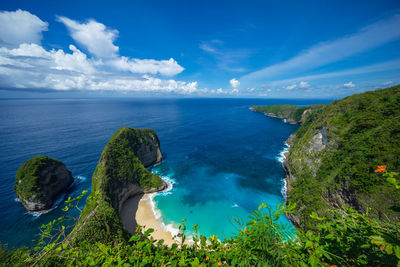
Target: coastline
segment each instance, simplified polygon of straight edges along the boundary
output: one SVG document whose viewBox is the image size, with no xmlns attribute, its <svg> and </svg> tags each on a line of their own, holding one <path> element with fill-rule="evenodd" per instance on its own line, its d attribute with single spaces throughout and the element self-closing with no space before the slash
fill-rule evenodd
<svg viewBox="0 0 400 267">
<path fill-rule="evenodd" d="M 131 234 L 135 234 L 135 232 L 137 225 L 144 226 L 144 230 L 151 228 L 155 230 L 151 235 L 155 240 L 159 240 L 163 239 L 165 245 L 170 246 L 174 244 L 179 244 L 180 242 L 178 237 L 176 237 L 179 231 L 174 225 L 165 225 L 161 218 L 161 213 L 157 208 L 154 199 L 157 193 L 167 192 L 172 190 L 174 182 L 167 179 L 166 181 L 164 176 L 163 179 L 166 183 L 168 185 L 166 189 L 160 192 L 141 194 L 131 197 L 125 201 L 120 211 L 121 220 L 124 226 Z M 282 150 L 277 158 L 277 159 L 283 166 L 289 153 L 290 146 L 287 141 L 286 141 Z M 288 195 L 289 181 L 287 176 L 282 180 L 283 184 L 281 191 L 282 195 L 287 202 Z M 191 243 L 191 239 L 189 236 L 185 243 Z"/>
<path fill-rule="evenodd" d="M 143 226 L 145 230 L 151 228 L 155 229 L 151 235 L 154 239 L 158 240 L 163 239 L 165 244 L 169 246 L 173 244 L 177 243 L 177 241 L 173 239 L 173 234 L 162 222 L 158 217 L 153 209 L 154 205 L 153 199 L 156 194 L 152 193 L 150 194 L 143 194 L 137 195 L 126 200 L 121 209 L 120 215 L 122 222 L 125 227 L 131 234 L 135 234 L 135 232 L 137 225 Z"/>
<path fill-rule="evenodd" d="M 284 167 L 284 163 L 287 159 L 289 152 L 291 146 L 286 141 L 283 149 L 279 154 L 278 161 L 282 163 L 282 167 Z M 283 180 L 283 184 L 284 184 L 281 190 L 281 193 L 282 195 L 285 199 L 286 202 L 288 198 L 288 196 L 289 180 L 287 174 L 286 176 Z"/>
<path fill-rule="evenodd" d="M 301 121 L 297 121 L 292 118 L 290 118 L 275 114 L 276 113 L 271 113 L 263 111 L 259 111 L 255 109 L 252 107 L 249 108 L 249 109 L 254 112 L 261 113 L 268 117 L 276 118 L 278 119 L 282 119 L 284 123 L 293 124 L 301 124 Z"/>
<path fill-rule="evenodd" d="M 167 228 L 161 220 L 161 216 L 157 216 L 157 213 L 155 209 L 155 204 L 153 199 L 155 195 L 154 193 L 152 194 L 146 194 L 143 196 L 138 204 L 138 208 L 135 215 L 135 219 L 138 225 L 145 227 L 145 229 L 152 228 L 155 230 L 151 235 L 154 239 L 158 240 L 163 239 L 165 244 L 169 246 L 178 242 L 172 237 L 178 233 L 174 233 Z"/>
</svg>

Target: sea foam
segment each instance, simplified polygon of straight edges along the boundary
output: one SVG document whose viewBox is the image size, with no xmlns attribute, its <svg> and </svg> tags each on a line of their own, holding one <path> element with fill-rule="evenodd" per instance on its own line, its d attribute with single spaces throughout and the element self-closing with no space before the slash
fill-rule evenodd
<svg viewBox="0 0 400 267">
<path fill-rule="evenodd" d="M 280 150 L 279 156 L 276 157 L 276 158 L 279 162 L 283 163 L 286 158 L 285 154 L 288 152 L 289 152 L 290 146 L 291 145 L 289 145 L 285 142 L 284 146 L 282 150 L 281 152 Z"/>
<path fill-rule="evenodd" d="M 177 236 L 179 232 L 179 230 L 177 226 L 171 223 L 172 224 L 165 224 L 163 220 L 162 219 L 162 215 L 161 211 L 157 208 L 154 198 L 157 194 L 164 195 L 169 195 L 173 193 L 173 189 L 175 184 L 177 184 L 177 182 L 173 177 L 172 179 L 173 174 L 164 175 L 160 175 L 158 170 L 153 168 L 152 173 L 156 174 L 160 176 L 167 185 L 166 189 L 160 192 L 149 194 L 149 200 L 152 210 L 153 213 L 155 217 L 159 222 L 160 226 L 166 231 L 170 232 L 173 236 Z M 179 241 L 178 239 L 175 240 Z"/>
<path fill-rule="evenodd" d="M 162 221 L 162 216 L 161 212 L 156 206 L 156 204 L 154 200 L 155 195 L 159 193 L 151 193 L 153 194 L 149 194 L 149 200 L 152 210 L 153 213 L 155 217 L 158 221 L 160 226 L 166 231 L 170 232 L 171 233 L 173 237 L 178 235 L 179 231 L 178 227 L 173 224 L 165 224 L 163 220 Z M 177 238 L 175 240 L 179 241 Z"/>
<path fill-rule="evenodd" d="M 288 153 L 290 148 L 290 146 L 286 141 L 282 150 L 276 158 L 277 160 L 283 164 L 283 163 L 286 158 L 286 153 Z M 281 192 L 282 196 L 286 199 L 287 195 L 287 183 L 286 178 L 285 176 L 282 180 L 282 185 Z"/>
<path fill-rule="evenodd" d="M 64 200 L 67 194 L 62 194 L 52 206 L 50 209 L 42 211 L 28 211 L 25 213 L 33 216 L 33 217 L 37 218 L 41 216 L 42 214 L 46 214 L 52 211 L 58 207 Z"/>
</svg>

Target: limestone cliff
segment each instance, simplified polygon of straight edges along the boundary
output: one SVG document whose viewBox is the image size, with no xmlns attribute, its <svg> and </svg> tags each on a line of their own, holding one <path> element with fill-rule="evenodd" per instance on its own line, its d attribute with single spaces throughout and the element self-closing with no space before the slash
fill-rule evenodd
<svg viewBox="0 0 400 267">
<path fill-rule="evenodd" d="M 370 213 L 380 218 L 388 217 L 394 220 L 399 220 L 399 215 L 390 211 L 390 207 L 400 203 L 400 193 L 384 181 L 386 180 L 373 172 L 377 165 L 387 164 L 391 171 L 398 171 L 400 167 L 400 113 L 400 86 L 351 96 L 344 99 L 335 101 L 310 115 L 297 132 L 290 137 L 288 142 L 291 146 L 288 156 L 284 163 L 284 168 L 287 174 L 288 188 L 288 202 L 297 204 L 297 208 L 293 214 L 288 214 L 288 218 L 297 226 L 312 227 L 309 216 L 314 210 L 322 216 L 331 209 L 340 209 L 343 205 L 347 205 L 359 211 L 366 211 L 367 207 L 371 209 Z"/>
<path fill-rule="evenodd" d="M 82 241 L 99 241 L 104 242 L 112 240 L 126 239 L 128 235 L 121 222 L 119 215 L 119 211 L 124 201 L 137 194 L 159 191 L 166 188 L 165 182 L 159 177 L 153 174 L 145 168 L 160 162 L 162 158 L 159 141 L 155 131 L 148 129 L 135 129 L 123 127 L 114 134 L 104 149 L 101 156 L 92 178 L 92 191 L 89 197 L 80 219 L 69 238 L 74 243 L 78 243 Z"/>
<path fill-rule="evenodd" d="M 260 112 L 267 116 L 272 117 L 281 118 L 279 119 L 284 119 L 286 123 L 295 124 L 300 124 L 304 123 L 311 114 L 315 111 L 323 107 L 323 104 L 318 104 L 302 107 L 291 105 L 285 104 L 287 105 L 280 105 L 258 106 L 253 106 L 249 108 L 256 112 Z"/>
<path fill-rule="evenodd" d="M 17 172 L 14 188 L 17 196 L 28 211 L 44 211 L 50 209 L 53 204 L 68 188 L 73 182 L 73 178 L 70 172 L 63 163 L 47 156 L 38 155 L 30 159 L 21 165 Z"/>
</svg>

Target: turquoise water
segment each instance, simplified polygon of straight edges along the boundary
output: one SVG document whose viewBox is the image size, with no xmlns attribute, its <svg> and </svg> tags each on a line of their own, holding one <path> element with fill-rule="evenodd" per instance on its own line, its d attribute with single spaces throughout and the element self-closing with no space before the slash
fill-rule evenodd
<svg viewBox="0 0 400 267">
<path fill-rule="evenodd" d="M 250 105 L 262 105 L 287 103 L 305 105 L 324 101 L 237 99 L 151 99 L 38 99 L 0 100 L 0 242 L 11 246 L 31 246 L 37 240 L 40 226 L 64 214 L 61 210 L 61 205 L 42 215 L 27 213 L 20 203 L 15 200 L 15 194 L 12 188 L 18 167 L 29 158 L 38 154 L 45 154 L 63 161 L 71 171 L 76 180 L 65 196 L 78 196 L 82 190 L 90 190 L 91 177 L 105 145 L 116 130 L 123 126 L 154 129 L 159 137 L 164 158 L 161 164 L 151 170 L 175 182 L 171 191 L 156 195 L 155 201 L 165 223 L 175 227 L 184 218 L 189 229 L 196 223 L 200 225 L 200 233 L 207 236 L 215 233 L 221 239 L 228 237 L 235 231 L 232 216 L 239 217 L 244 219 L 264 201 L 273 206 L 284 201 L 282 191 L 284 172 L 278 158 L 287 138 L 299 126 L 286 124 L 279 119 L 267 117 L 249 110 Z M 285 217 L 282 221 L 288 223 Z M 76 212 L 71 214 L 77 216 Z"/>
<path fill-rule="evenodd" d="M 237 231 L 238 226 L 233 217 L 245 220 L 264 201 L 273 207 L 285 201 L 282 192 L 284 173 L 280 160 L 280 153 L 285 147 L 285 140 L 299 126 L 286 124 L 281 120 L 267 117 L 261 114 L 250 111 L 248 105 L 234 105 L 222 109 L 218 107 L 207 107 L 204 112 L 212 115 L 199 119 L 189 114 L 185 115 L 185 122 L 181 126 L 170 130 L 172 135 L 181 135 L 183 127 L 185 135 L 182 140 L 190 140 L 190 144 L 180 146 L 170 153 L 162 163 L 154 168 L 153 172 L 173 183 L 173 189 L 165 193 L 157 194 L 154 200 L 164 222 L 168 229 L 176 229 L 182 219 L 186 219 L 186 226 L 190 230 L 194 224 L 200 225 L 200 233 L 206 236 L 217 235 L 221 239 L 228 238 Z M 284 216 L 281 221 L 292 229 L 290 224 Z M 196 127 L 186 125 L 195 122 Z"/>
</svg>

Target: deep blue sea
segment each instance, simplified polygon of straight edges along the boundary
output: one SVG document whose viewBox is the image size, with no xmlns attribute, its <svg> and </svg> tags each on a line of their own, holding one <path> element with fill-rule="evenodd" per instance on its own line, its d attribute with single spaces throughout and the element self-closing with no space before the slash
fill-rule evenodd
<svg viewBox="0 0 400 267">
<path fill-rule="evenodd" d="M 221 239 L 228 237 L 236 230 L 232 216 L 244 219 L 264 201 L 273 206 L 284 201 L 282 191 L 284 172 L 278 158 L 288 136 L 299 127 L 285 123 L 281 120 L 250 111 L 249 106 L 254 105 L 287 104 L 306 105 L 314 103 L 326 103 L 330 101 L 312 100 L 208 99 L 144 99 L 32 99 L 0 100 L 0 242 L 10 247 L 34 244 L 32 240 L 37 240 L 40 226 L 64 214 L 61 205 L 49 212 L 41 215 L 27 213 L 22 205 L 16 199 L 13 189 L 15 175 L 20 165 L 35 155 L 44 154 L 64 162 L 75 178 L 75 182 L 66 196 L 78 196 L 82 190 L 90 190 L 91 176 L 104 147 L 114 132 L 123 126 L 154 129 L 159 137 L 164 158 L 161 164 L 151 170 L 175 184 L 170 192 L 158 194 L 154 199 L 163 221 L 166 225 L 175 226 L 184 218 L 189 229 L 196 223 L 200 225 L 200 233 L 207 236 L 215 233 Z M 281 219 L 287 223 L 286 218 Z"/>
</svg>

